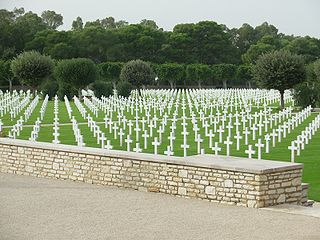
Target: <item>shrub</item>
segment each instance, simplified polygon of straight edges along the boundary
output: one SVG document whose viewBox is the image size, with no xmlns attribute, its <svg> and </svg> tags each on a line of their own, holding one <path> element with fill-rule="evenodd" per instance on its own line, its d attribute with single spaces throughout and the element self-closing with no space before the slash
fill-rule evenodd
<svg viewBox="0 0 320 240">
<path fill-rule="evenodd" d="M 128 82 L 127 82 L 122 81 L 118 83 L 117 87 L 118 95 L 125 97 L 129 97 L 133 88 L 132 84 Z"/>
<path fill-rule="evenodd" d="M 113 86 L 112 82 L 109 82 L 97 81 L 93 83 L 92 83 L 91 87 L 94 92 L 95 96 L 98 97 L 104 96 L 107 97 L 113 94 Z"/>
</svg>

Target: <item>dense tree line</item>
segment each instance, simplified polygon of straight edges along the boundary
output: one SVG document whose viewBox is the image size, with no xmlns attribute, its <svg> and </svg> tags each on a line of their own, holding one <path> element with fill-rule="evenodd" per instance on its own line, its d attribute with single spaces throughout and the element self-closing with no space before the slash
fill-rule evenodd
<svg viewBox="0 0 320 240">
<path fill-rule="evenodd" d="M 32 12 L 24 12 L 23 8 L 11 10 L 0 9 L 0 59 L 8 61 L 23 51 L 35 50 L 43 54 L 49 55 L 54 59 L 89 58 L 96 63 L 109 61 L 118 62 L 125 62 L 136 59 L 157 63 L 204 64 L 208 65 L 225 63 L 229 64 L 254 63 L 261 54 L 276 50 L 284 49 L 297 54 L 303 55 L 307 62 L 312 62 L 320 57 L 320 40 L 315 38 L 288 36 L 278 32 L 276 27 L 265 22 L 255 28 L 245 23 L 239 28 L 228 29 L 225 25 L 210 21 L 204 21 L 197 23 L 177 24 L 172 31 L 165 31 L 152 20 L 143 20 L 138 24 L 129 24 L 124 20 L 117 21 L 112 17 L 108 17 L 94 21 L 83 23 L 81 17 L 77 17 L 72 24 L 72 29 L 67 31 L 57 31 L 58 27 L 63 24 L 63 16 L 50 10 L 44 12 L 39 16 Z"/>
<path fill-rule="evenodd" d="M 186 87 L 203 87 L 208 86 L 225 87 L 232 87 L 236 86 L 249 87 L 259 86 L 279 89 L 281 92 L 283 87 L 275 86 L 275 79 L 269 78 L 271 85 L 261 81 L 257 69 L 263 69 L 261 57 L 266 55 L 265 66 L 271 59 L 276 63 L 282 63 L 279 57 L 290 61 L 295 58 L 299 63 L 306 64 L 307 73 L 305 79 L 299 78 L 298 84 L 285 83 L 286 79 L 278 80 L 287 87 L 295 87 L 297 93 L 301 96 L 299 102 L 303 105 L 313 102 L 315 106 L 320 97 L 319 74 L 320 40 L 309 36 L 303 37 L 289 36 L 278 32 L 276 27 L 265 22 L 255 28 L 245 23 L 239 28 L 228 29 L 225 25 L 210 21 L 176 25 L 172 31 L 165 31 L 152 20 L 143 19 L 139 24 L 130 24 L 124 20 L 116 21 L 112 16 L 84 23 L 79 16 L 73 21 L 71 30 L 65 31 L 56 30 L 63 24 L 63 16 L 50 10 L 45 11 L 39 16 L 32 12 L 26 12 L 21 8 L 10 11 L 0 8 L 0 85 L 10 87 L 18 83 L 34 88 L 41 87 L 41 89 L 54 94 L 58 92 L 60 96 L 78 94 L 79 89 L 89 86 L 95 89 L 97 95 L 112 94 L 112 89 L 117 89 L 127 94 L 132 87 L 140 88 L 149 86 Z M 24 66 L 24 70 L 40 63 L 47 64 L 32 78 L 22 71 L 17 71 L 17 66 Z M 277 76 L 285 76 L 287 72 L 281 72 Z M 304 99 L 306 94 L 311 95 L 310 99 Z M 73 74 L 78 68 L 79 76 Z M 15 66 L 18 61 L 22 62 Z"/>
</svg>

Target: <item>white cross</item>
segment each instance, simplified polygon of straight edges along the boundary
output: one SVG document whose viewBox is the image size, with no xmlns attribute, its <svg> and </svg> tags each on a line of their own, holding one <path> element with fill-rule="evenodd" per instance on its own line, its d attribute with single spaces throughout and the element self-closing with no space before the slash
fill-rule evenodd
<svg viewBox="0 0 320 240">
<path fill-rule="evenodd" d="M 138 153 L 142 152 L 142 148 L 141 150 L 140 145 L 139 143 L 136 143 L 136 147 L 134 148 L 133 149 L 134 152 Z"/>
<path fill-rule="evenodd" d="M 158 150 L 157 152 L 158 148 L 159 144 L 160 146 L 160 141 L 159 143 L 157 137 L 155 137 L 153 142 L 152 143 L 153 147 L 154 145 L 154 154 L 157 155 L 158 154 Z"/>
<path fill-rule="evenodd" d="M 127 139 L 126 137 L 125 141 L 127 144 L 127 151 L 130 151 L 130 145 L 133 141 L 132 139 L 131 141 L 130 135 L 127 135 Z"/>
<path fill-rule="evenodd" d="M 255 144 L 255 145 L 258 149 L 258 159 L 261 160 L 261 153 L 262 151 L 261 150 L 264 146 L 264 144 L 262 144 L 261 139 L 258 139 L 258 143 Z"/>
<path fill-rule="evenodd" d="M 270 135 L 268 134 L 265 135 L 266 148 L 264 149 L 266 149 L 266 153 L 267 153 L 271 152 L 269 151 L 269 147 Z"/>
<path fill-rule="evenodd" d="M 174 152 L 172 151 L 170 146 L 167 146 L 167 150 L 165 151 L 164 152 L 165 155 L 170 156 L 174 155 Z"/>
<path fill-rule="evenodd" d="M 242 137 L 238 131 L 237 131 L 236 135 L 234 137 L 236 140 L 236 148 L 238 152 L 240 149 L 240 139 L 242 139 Z"/>
<path fill-rule="evenodd" d="M 245 150 L 245 153 L 248 154 L 248 158 L 251 159 L 253 154 L 255 154 L 255 152 L 252 148 L 252 145 L 248 145 L 248 150 Z"/>
<path fill-rule="evenodd" d="M 124 133 L 122 128 L 120 128 L 119 131 L 118 136 L 119 134 L 120 146 L 124 145 L 123 144 L 123 136 L 126 134 Z"/>
<path fill-rule="evenodd" d="M 245 144 L 248 145 L 248 135 L 250 134 L 250 130 L 249 132 L 248 128 L 247 126 L 243 132 L 244 135 L 245 133 Z"/>
<path fill-rule="evenodd" d="M 219 141 L 221 144 L 222 140 L 222 134 L 224 131 L 222 127 L 221 125 L 217 131 L 219 134 Z"/>
<path fill-rule="evenodd" d="M 200 154 L 201 152 L 201 142 L 203 142 L 203 139 L 201 139 L 201 135 L 199 133 L 195 141 L 197 144 L 197 153 Z"/>
<path fill-rule="evenodd" d="M 231 145 L 234 143 L 230 141 L 230 137 L 228 136 L 226 141 L 224 141 L 224 143 L 227 147 L 226 155 L 229 156 L 230 156 L 230 145 Z"/>
<path fill-rule="evenodd" d="M 113 145 L 112 147 L 111 142 L 110 140 L 107 140 L 107 146 L 106 144 L 105 149 L 109 150 L 113 149 Z"/>
<path fill-rule="evenodd" d="M 211 129 L 210 128 L 208 136 L 209 138 L 209 148 L 212 148 L 212 139 L 215 135 L 214 133 L 213 135 L 213 130 Z"/>
<path fill-rule="evenodd" d="M 102 132 L 101 135 L 100 139 L 101 141 L 101 148 L 104 149 L 105 147 L 105 140 L 107 140 L 106 136 L 105 138 L 105 133 Z"/>
<path fill-rule="evenodd" d="M 291 150 L 291 162 L 295 162 L 294 158 L 295 156 L 294 152 L 297 150 L 297 146 L 296 148 L 295 144 L 294 141 L 291 142 L 291 146 L 288 146 L 288 149 Z"/>
<path fill-rule="evenodd" d="M 219 151 L 221 151 L 221 149 L 218 145 L 218 142 L 215 142 L 215 146 L 213 147 L 212 148 L 212 149 L 215 153 L 216 157 L 217 156 Z"/>
<path fill-rule="evenodd" d="M 144 134 L 143 132 L 142 136 L 144 139 L 144 149 L 147 149 L 147 141 L 149 136 L 146 129 L 145 131 L 144 129 Z"/>
</svg>

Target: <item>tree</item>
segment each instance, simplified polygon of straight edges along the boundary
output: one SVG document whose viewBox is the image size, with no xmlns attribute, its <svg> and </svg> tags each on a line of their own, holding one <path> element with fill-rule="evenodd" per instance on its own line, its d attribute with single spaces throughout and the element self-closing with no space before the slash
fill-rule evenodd
<svg viewBox="0 0 320 240">
<path fill-rule="evenodd" d="M 72 23 L 72 30 L 82 30 L 83 28 L 83 23 L 82 18 L 78 16 Z"/>
<path fill-rule="evenodd" d="M 96 81 L 92 83 L 91 88 L 93 89 L 94 93 L 95 96 L 100 98 L 102 96 L 108 97 L 113 94 L 113 87 L 111 82 Z"/>
<path fill-rule="evenodd" d="M 119 80 L 122 67 L 123 67 L 123 64 L 118 62 L 105 62 L 98 65 L 99 74 L 102 79 L 102 80 L 106 80 L 112 82 L 114 90 L 115 88 L 116 90 L 116 85 Z"/>
<path fill-rule="evenodd" d="M 43 12 L 42 12 L 41 16 L 42 18 L 44 23 L 51 29 L 56 29 L 63 24 L 63 18 L 61 14 L 58 14 L 54 11 L 47 10 Z"/>
<path fill-rule="evenodd" d="M 83 58 L 75 58 L 73 59 L 63 60 L 59 62 L 55 70 L 55 76 L 58 81 L 59 85 L 63 84 L 68 83 L 78 90 L 78 95 L 81 99 L 81 90 L 86 87 L 97 79 L 97 72 L 96 67 L 93 61 L 89 59 Z"/>
<path fill-rule="evenodd" d="M 253 27 L 246 23 L 239 28 L 240 29 L 235 29 L 235 28 L 230 30 L 230 34 L 232 35 L 233 43 L 236 47 L 237 46 L 242 54 L 246 52 L 250 46 L 256 42 L 255 35 L 255 31 Z"/>
<path fill-rule="evenodd" d="M 131 83 L 123 81 L 120 81 L 118 85 L 117 86 L 117 91 L 119 96 L 128 97 L 129 97 L 133 88 L 133 85 Z"/>
<path fill-rule="evenodd" d="M 247 64 L 254 64 L 259 57 L 263 54 L 270 52 L 277 49 L 273 46 L 273 45 L 262 42 L 259 42 L 255 44 L 250 46 L 246 53 L 245 52 L 242 56 L 242 61 Z"/>
<path fill-rule="evenodd" d="M 17 56 L 11 63 L 11 69 L 15 77 L 19 80 L 21 84 L 24 84 L 30 87 L 34 90 L 48 77 L 50 76 L 53 71 L 54 67 L 54 63 L 50 56 L 41 55 L 39 52 L 33 51 L 28 52 L 24 52 Z"/>
<path fill-rule="evenodd" d="M 107 17 L 101 20 L 101 25 L 106 29 L 111 29 L 116 28 L 115 19 L 112 17 Z"/>
<path fill-rule="evenodd" d="M 150 65 L 147 63 L 141 60 L 134 60 L 127 62 L 123 67 L 121 71 L 120 78 L 121 81 L 128 82 L 135 86 L 139 88 L 142 87 L 146 86 L 148 84 L 152 83 L 155 77 L 155 75 Z"/>
<path fill-rule="evenodd" d="M 262 55 L 258 60 L 256 64 L 253 68 L 254 77 L 259 85 L 265 88 L 270 89 L 275 89 L 279 90 L 280 94 L 281 107 L 284 108 L 284 91 L 293 87 L 299 83 L 304 81 L 306 73 L 304 63 L 302 57 L 283 50 L 276 51 L 266 54 Z"/>
<path fill-rule="evenodd" d="M 226 30 L 225 26 L 212 21 L 202 21 L 196 24 L 179 24 L 175 26 L 172 33 L 168 37 L 167 41 L 169 45 L 166 49 L 166 53 L 172 62 L 192 64 L 191 63 L 213 64 L 226 63 L 232 63 L 239 62 L 239 51 L 236 47 L 232 45 L 231 36 Z"/>
<path fill-rule="evenodd" d="M 305 61 L 309 63 L 316 60 L 318 57 L 319 59 L 320 51 L 320 42 L 318 39 L 312 38 L 308 37 L 298 37 L 291 41 L 285 48 L 287 50 L 291 52 L 296 54 L 303 55 Z"/>
<path fill-rule="evenodd" d="M 127 26 L 129 23 L 128 22 L 123 20 L 120 20 L 115 22 L 116 28 L 121 28 Z"/>
<path fill-rule="evenodd" d="M 244 83 L 247 83 L 249 88 L 252 88 L 252 83 L 253 79 L 252 72 L 252 66 L 250 65 L 239 65 L 236 72 L 236 75 L 235 79 L 240 85 Z"/>
<path fill-rule="evenodd" d="M 189 83 L 196 82 L 199 88 L 201 88 L 201 85 L 204 81 L 204 83 L 208 83 L 208 82 L 212 77 L 212 72 L 209 66 L 208 65 L 200 64 L 190 64 L 186 66 L 186 78 Z"/>
<path fill-rule="evenodd" d="M 176 87 L 176 83 L 180 81 L 184 78 L 185 74 L 185 70 L 183 65 L 174 63 L 169 63 L 167 64 L 162 64 L 157 66 L 157 73 L 160 80 L 161 81 L 163 80 L 169 83 L 172 89 Z"/>
<path fill-rule="evenodd" d="M 140 25 L 145 26 L 143 27 L 148 27 L 156 30 L 159 29 L 159 28 L 154 20 L 150 20 L 144 19 L 140 21 Z"/>
<path fill-rule="evenodd" d="M 305 107 L 310 105 L 314 107 L 320 106 L 320 59 L 315 62 L 307 65 L 306 68 L 306 81 L 303 82 L 299 84 L 294 87 L 294 96 L 296 101 L 300 106 Z"/>
<path fill-rule="evenodd" d="M 0 60 L 0 77 L 1 85 L 2 85 L 4 81 L 4 83 L 8 83 L 9 85 L 9 91 L 12 92 L 12 85 L 14 80 L 14 76 L 11 70 L 11 63 L 10 61 L 6 61 Z"/>
<path fill-rule="evenodd" d="M 215 79 L 218 80 L 222 81 L 224 89 L 225 88 L 227 88 L 227 82 L 230 81 L 234 80 L 236 72 L 236 66 L 232 64 L 218 64 L 212 66 L 212 69 Z"/>
</svg>

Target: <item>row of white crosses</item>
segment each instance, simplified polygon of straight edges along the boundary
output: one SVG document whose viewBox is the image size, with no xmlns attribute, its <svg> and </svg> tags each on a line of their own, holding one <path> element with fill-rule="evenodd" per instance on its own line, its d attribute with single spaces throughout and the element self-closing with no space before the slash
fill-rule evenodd
<svg viewBox="0 0 320 240">
<path fill-rule="evenodd" d="M 81 147 L 85 146 L 84 140 L 80 130 L 78 126 L 78 124 L 75 118 L 74 117 L 73 115 L 71 120 L 72 124 L 72 127 L 77 145 Z"/>
<path fill-rule="evenodd" d="M 1 91 L 0 94 L 0 114 L 2 118 L 7 112 L 10 112 L 11 120 L 16 117 L 23 108 L 29 103 L 30 99 L 30 91 L 26 91 L 28 92 L 26 93 L 22 91 L 21 90 L 19 95 L 16 91 L 13 91 L 13 93 L 7 92 L 4 95 Z M 21 101 L 20 103 L 20 99 L 22 99 Z"/>
<path fill-rule="evenodd" d="M 67 111 L 72 124 L 72 127 L 74 135 L 77 145 L 81 147 L 85 146 L 84 139 L 78 126 L 77 120 L 75 118 L 72 114 L 72 109 L 69 101 L 67 97 L 68 96 L 64 96 L 64 99 Z M 74 97 L 74 100 L 77 107 L 82 109 L 85 112 L 81 114 L 85 116 L 86 112 L 86 111 L 77 97 Z"/>
<path fill-rule="evenodd" d="M 54 98 L 54 114 L 53 131 L 53 136 L 54 138 L 52 142 L 55 144 L 59 144 L 60 143 L 59 138 L 59 119 L 58 115 L 59 111 L 59 100 L 57 94 Z"/>
<path fill-rule="evenodd" d="M 98 112 L 99 110 L 94 103 L 90 101 L 87 97 L 83 97 L 84 103 L 95 116 L 96 117 L 98 117 Z"/>
<path fill-rule="evenodd" d="M 34 110 L 39 102 L 39 96 L 37 95 L 28 106 L 24 113 L 24 121 L 27 122 Z"/>
<path fill-rule="evenodd" d="M 37 141 L 37 140 L 40 130 L 41 121 L 39 117 L 36 120 L 34 125 L 33 126 L 33 131 L 32 129 L 31 134 L 29 140 L 32 141 Z"/>
<path fill-rule="evenodd" d="M 48 104 L 49 97 L 50 96 L 46 95 L 43 101 L 40 111 L 40 120 L 42 121 L 44 117 L 46 109 Z"/>
<path fill-rule="evenodd" d="M 9 138 L 11 138 L 15 139 L 20 136 L 20 134 L 23 128 L 23 124 L 24 120 L 22 116 L 19 117 L 21 118 L 17 120 L 16 124 L 14 124 L 9 132 Z"/>
<path fill-rule="evenodd" d="M 43 102 L 41 107 L 40 110 L 40 117 L 37 118 L 34 125 L 33 124 L 33 129 L 31 132 L 31 134 L 29 140 L 32 141 L 37 141 L 38 136 L 41 128 L 41 123 L 44 117 L 45 112 L 48 104 L 49 97 L 50 96 L 46 95 Z M 37 97 L 38 97 L 37 95 L 35 99 L 37 99 L 34 103 L 32 102 L 31 104 L 34 104 L 33 107 L 30 108 L 31 114 L 32 112 L 39 101 Z M 28 119 L 30 116 L 29 114 Z"/>
<path fill-rule="evenodd" d="M 79 99 L 75 96 L 74 95 L 73 99 L 76 106 L 84 119 L 85 119 L 87 115 L 87 111 L 83 105 L 81 103 Z"/>
<path fill-rule="evenodd" d="M 10 110 L 10 114 L 11 120 L 12 120 L 18 116 L 21 111 L 22 110 L 28 105 L 30 101 L 30 97 L 28 96 L 24 97 L 21 102 L 19 101 L 20 97 L 18 95 L 17 100 L 19 100 L 14 103 L 12 103 Z"/>
<path fill-rule="evenodd" d="M 278 113 L 273 114 L 268 106 L 278 100 L 278 92 L 262 90 L 192 90 L 188 91 L 174 90 L 145 90 L 139 95 L 135 92 L 128 98 L 117 97 L 84 99 L 85 108 L 77 97 L 73 99 L 83 118 L 88 121 L 88 126 L 102 148 L 112 149 L 111 140 L 119 139 L 121 147 L 124 143 L 128 151 L 142 152 L 151 143 L 154 149 L 154 153 L 158 154 L 158 146 L 165 144 L 166 139 L 163 139 L 164 132 L 169 128 L 168 145 L 164 154 L 169 155 L 174 155 L 174 146 L 182 149 L 185 157 L 191 144 L 196 144 L 198 154 L 204 154 L 204 148 L 208 147 L 217 155 L 221 149 L 219 143 L 225 145 L 227 155 L 231 155 L 231 147 L 234 138 L 237 151 L 240 149 L 241 141 L 248 145 L 250 140 L 257 141 L 255 145 L 258 150 L 258 158 L 261 158 L 262 147 L 266 147 L 266 152 L 270 151 L 269 143 L 273 133 L 279 134 L 276 140 L 280 141 L 290 131 L 288 127 L 299 123 L 300 119 L 292 120 L 292 109 L 288 108 Z M 72 110 L 68 98 L 64 97 L 68 115 L 72 122 L 75 137 L 78 145 L 84 146 L 83 138 L 78 127 L 78 123 L 72 115 Z M 59 143 L 58 97 L 55 97 L 54 118 L 54 142 Z M 99 124 L 88 113 L 86 106 L 96 119 L 100 110 L 105 113 L 104 123 L 107 132 L 102 132 Z M 183 136 L 183 141 L 180 147 L 174 144 L 177 134 Z M 35 125 L 33 140 L 36 139 L 41 118 Z M 36 97 L 26 110 L 30 111 L 36 107 Z M 177 124 L 181 124 L 183 132 L 176 132 Z M 251 114 L 252 108 L 258 106 L 260 110 Z M 292 101 L 292 97 L 287 92 L 286 101 Z M 132 136 L 134 131 L 136 145 L 132 146 L 133 141 Z M 107 139 L 108 132 L 113 136 Z M 271 134 L 263 134 L 271 131 Z M 127 118 L 127 114 L 132 116 Z M 201 134 L 202 130 L 205 134 Z M 46 106 L 44 101 L 43 106 Z"/>
<path fill-rule="evenodd" d="M 126 139 L 127 145 L 128 150 L 132 141 L 130 137 L 132 126 L 133 125 L 131 120 L 126 120 L 123 114 L 124 108 L 117 107 L 113 106 L 109 107 L 103 104 L 107 102 L 107 99 L 98 100 L 93 98 L 93 102 L 88 100 L 86 106 L 96 104 L 100 109 L 104 109 L 107 113 L 105 120 L 105 127 L 109 129 L 110 133 L 113 128 L 115 135 L 116 139 L 118 127 L 116 123 L 113 123 L 111 119 L 112 115 L 112 110 L 116 109 L 120 110 L 118 113 L 119 126 L 122 120 L 124 129 L 127 121 L 129 129 L 129 134 Z M 271 115 L 271 121 L 267 121 L 263 126 L 261 123 L 261 117 L 263 114 L 266 115 L 270 114 L 270 109 L 268 112 L 265 107 L 264 113 L 256 113 L 252 116 L 247 114 L 249 123 L 250 128 L 251 126 L 253 140 L 255 140 L 256 133 L 257 129 L 260 137 L 262 134 L 262 129 L 264 126 L 264 131 L 268 131 L 269 123 L 272 128 L 273 121 L 275 126 L 279 122 L 281 122 L 281 119 L 285 114 L 287 118 L 291 113 L 291 108 L 284 113 L 279 113 L 279 115 Z M 149 133 L 143 132 L 145 145 L 146 145 L 148 135 L 150 134 L 152 137 L 153 129 L 156 125 L 158 120 L 156 114 L 152 119 L 150 116 L 150 105 L 148 105 L 149 109 L 146 113 L 147 120 L 146 121 L 149 128 L 151 129 Z M 212 138 L 214 135 L 212 131 L 208 131 L 209 124 L 202 115 L 200 109 L 200 119 L 202 120 L 202 124 L 205 129 L 206 136 L 209 136 L 210 147 L 212 147 L 216 154 L 220 149 L 216 142 L 214 148 L 212 145 Z M 130 109 L 131 114 L 135 112 L 142 112 L 142 107 L 146 111 L 146 107 L 139 103 L 135 102 L 135 105 L 131 103 L 130 105 L 126 104 L 127 110 Z M 227 150 L 227 155 L 231 154 L 230 153 L 231 137 L 232 121 L 229 121 L 229 124 L 225 127 L 229 129 L 227 138 L 225 142 Z M 154 146 L 154 152 L 157 153 L 157 148 L 161 143 L 161 135 L 162 131 L 161 126 L 157 131 L 159 134 L 159 136 L 154 138 L 153 144 Z M 185 156 L 187 150 L 189 146 L 186 141 L 187 141 L 187 135 L 189 134 L 184 126 L 182 134 L 184 138 L 182 146 Z M 200 135 L 195 134 L 195 141 L 198 146 L 198 153 L 204 152 L 201 148 L 200 145 L 203 140 Z M 237 130 L 237 133 L 235 137 L 237 140 L 237 149 L 239 149 L 240 141 L 239 141 L 242 137 Z M 222 118 L 221 116 L 221 122 L 224 129 L 224 124 L 225 123 L 227 110 Z M 259 139 L 256 145 L 260 150 L 262 146 L 261 139 Z M 139 127 L 136 123 L 136 138 L 139 138 Z M 235 127 L 238 128 L 239 124 L 237 113 L 236 114 Z M 191 99 L 187 93 L 188 102 L 190 107 L 192 107 L 192 104 L 189 100 Z M 174 132 L 170 132 L 171 140 L 174 136 Z M 220 128 L 215 130 L 219 132 L 220 131 L 219 136 L 221 135 L 221 125 Z M 228 116 L 230 120 L 234 117 L 232 114 Z M 213 119 L 215 126 L 217 125 L 216 118 Z M 172 147 L 168 146 L 167 150 L 170 150 L 172 153 Z M 145 126 L 145 119 L 140 120 Z M 116 100 L 112 99 L 113 103 L 118 103 Z M 174 125 L 176 120 L 174 115 L 173 119 Z M 251 120 L 254 119 L 254 123 L 252 127 Z M 212 119 L 212 114 L 209 118 L 211 123 Z M 183 104 L 182 108 L 186 109 L 185 104 Z M 219 137 L 220 143 L 222 141 L 222 137 Z M 196 127 L 194 123 L 194 129 L 197 129 L 197 125 Z M 274 96 L 270 101 L 274 101 Z M 174 105 L 169 103 L 169 107 Z M 122 137 L 121 131 L 120 127 L 120 135 Z M 137 145 L 136 147 L 137 151 L 139 148 Z M 242 113 L 242 121 L 244 115 Z M 248 134 L 248 130 L 244 132 Z M 257 155 L 261 157 L 261 153 Z M 146 131 L 145 128 L 141 130 Z M 259 118 L 260 122 L 257 122 Z M 185 120 L 184 122 L 181 124 L 185 124 Z M 110 117 L 108 120 L 108 116 Z M 272 117 L 277 116 L 274 118 Z M 219 120 L 219 114 L 218 117 Z M 247 134 L 246 137 L 247 140 Z"/>
<path fill-rule="evenodd" d="M 295 154 L 300 157 L 301 151 L 305 149 L 305 145 L 309 144 L 312 138 L 320 127 L 320 116 L 319 114 L 312 120 L 313 121 L 307 125 L 304 130 L 302 130 L 300 134 L 296 137 L 296 140 L 292 141 L 290 146 L 288 146 L 288 148 L 291 152 L 291 162 L 294 162 L 295 160 Z"/>
<path fill-rule="evenodd" d="M 289 119 L 281 124 L 278 125 L 277 128 L 273 128 L 271 133 L 268 133 L 264 135 L 264 139 L 259 138 L 257 143 L 255 145 L 256 149 L 257 147 L 258 155 L 258 159 L 261 159 L 262 149 L 263 148 L 265 148 L 265 153 L 269 153 L 270 151 L 270 142 L 272 139 L 272 147 L 275 147 L 277 142 L 280 142 L 288 136 L 295 128 L 309 117 L 311 113 L 311 107 L 308 107 L 292 116 L 293 117 Z M 244 152 L 249 155 L 247 156 L 252 159 L 252 155 L 256 153 L 257 152 L 253 149 L 252 145 L 248 145 L 248 149 Z M 264 141 L 264 143 L 261 142 Z"/>
</svg>

